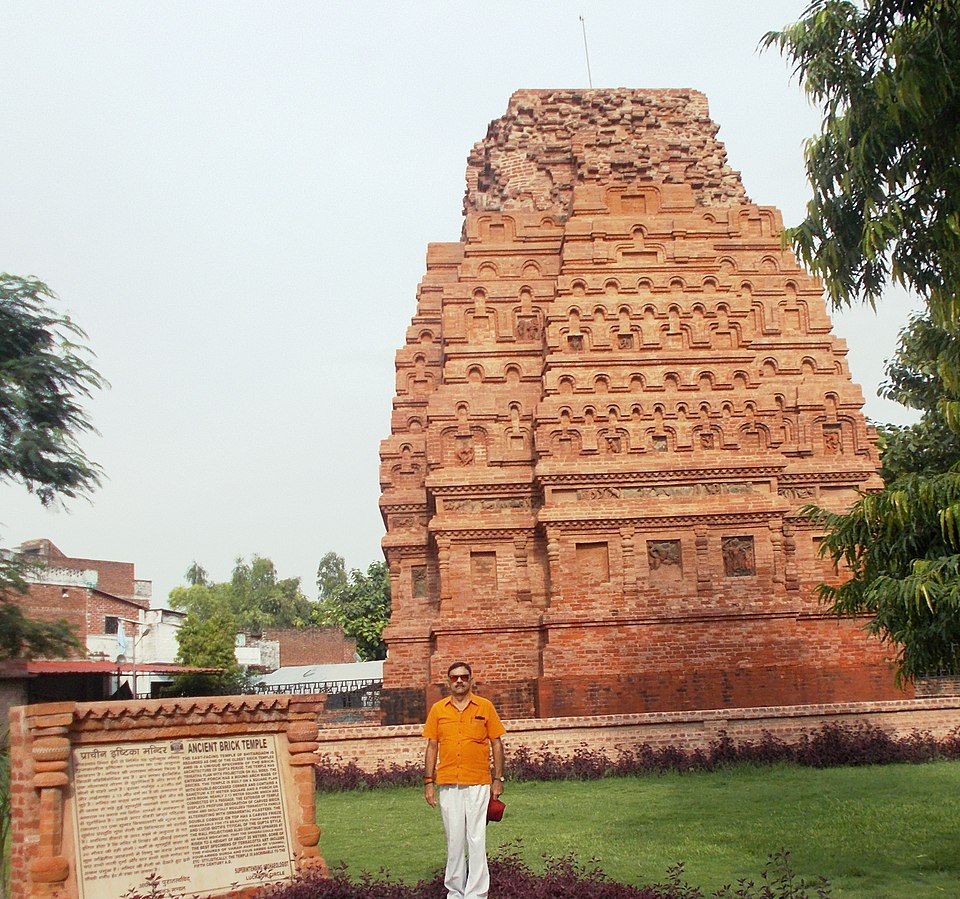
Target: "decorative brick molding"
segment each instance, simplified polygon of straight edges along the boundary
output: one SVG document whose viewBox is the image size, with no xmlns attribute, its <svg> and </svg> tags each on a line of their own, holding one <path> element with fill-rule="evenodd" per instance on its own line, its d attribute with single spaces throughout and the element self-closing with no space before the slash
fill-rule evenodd
<svg viewBox="0 0 960 899">
<path fill-rule="evenodd" d="M 73 752 L 96 755 L 105 746 L 114 746 L 116 752 L 137 752 L 135 748 L 125 750 L 115 744 L 159 745 L 164 742 L 206 741 L 206 747 L 238 743 L 237 738 L 265 737 L 277 740 L 281 750 L 279 781 L 289 819 L 284 823 L 297 869 L 326 868 L 318 846 L 320 834 L 315 813 L 313 764 L 316 758 L 318 717 L 322 714 L 325 696 L 237 696 L 159 701 L 83 703 L 70 702 L 14 707 L 10 713 L 11 767 L 11 899 L 75 899 L 79 890 L 76 860 L 79 841 L 73 822 L 75 796 Z M 139 796 L 131 796 L 128 821 L 137 820 Z M 219 895 L 233 895 L 242 891 L 224 891 Z"/>
<path fill-rule="evenodd" d="M 737 742 L 760 740 L 767 733 L 788 743 L 827 724 L 853 726 L 867 722 L 894 736 L 905 736 L 920 730 L 942 738 L 960 726 L 960 696 L 875 702 L 852 702 L 784 707 L 737 708 L 683 712 L 671 711 L 626 715 L 506 720 L 505 746 L 508 754 L 522 747 L 532 752 L 548 751 L 565 757 L 583 748 L 615 755 L 618 750 L 634 750 L 646 743 L 654 748 L 675 747 L 689 750 L 705 748 L 723 732 Z M 421 725 L 320 728 L 318 753 L 340 763 L 354 762 L 362 770 L 372 772 L 384 766 L 422 763 L 424 747 Z"/>
</svg>

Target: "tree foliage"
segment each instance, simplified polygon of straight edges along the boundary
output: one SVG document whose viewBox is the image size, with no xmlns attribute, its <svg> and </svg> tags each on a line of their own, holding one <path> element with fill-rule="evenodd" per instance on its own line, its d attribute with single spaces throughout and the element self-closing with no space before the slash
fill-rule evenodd
<svg viewBox="0 0 960 899">
<path fill-rule="evenodd" d="M 334 553 L 327 553 L 321 563 L 318 575 L 321 598 L 314 608 L 313 621 L 320 626 L 339 626 L 348 637 L 356 641 L 358 655 L 365 660 L 383 659 L 386 655 L 386 647 L 382 640 L 382 633 L 390 618 L 391 607 L 389 573 L 385 562 L 374 562 L 369 565 L 366 573 L 354 568 L 346 577 L 343 559 Z M 329 578 L 326 587 L 320 580 L 331 573 L 341 573 L 342 577 Z"/>
<path fill-rule="evenodd" d="M 184 693 L 237 693 L 246 690 L 246 678 L 235 657 L 236 634 L 240 633 L 257 634 L 270 627 L 295 627 L 308 625 L 313 606 L 300 590 L 299 578 L 280 579 L 271 560 L 255 555 L 250 562 L 238 557 L 230 581 L 210 584 L 204 568 L 194 560 L 185 576 L 191 586 L 175 588 L 170 594 L 170 607 L 186 611 L 187 616 L 177 635 L 179 647 L 178 661 L 189 666 L 220 668 L 223 673 L 216 675 L 184 675 L 176 680 L 177 691 Z"/>
<path fill-rule="evenodd" d="M 302 627 L 309 623 L 313 606 L 301 591 L 299 578 L 280 579 L 270 558 L 255 556 L 249 562 L 242 558 L 236 560 L 230 581 L 219 583 L 210 583 L 202 566 L 194 562 L 185 574 L 191 586 L 175 588 L 170 594 L 171 607 L 185 611 L 196 618 L 205 619 L 218 615 L 231 621 L 235 634 L 239 632 L 257 634 L 269 627 Z"/>
<path fill-rule="evenodd" d="M 175 677 L 173 692 L 182 695 L 231 695 L 246 692 L 248 688 L 248 680 L 235 655 L 236 624 L 229 614 L 216 611 L 206 618 L 188 615 L 177 634 L 179 647 L 178 662 L 200 668 L 214 668 L 216 672 L 191 672 L 179 674 Z"/>
<path fill-rule="evenodd" d="M 86 457 L 76 441 L 78 436 L 93 430 L 81 402 L 106 383 L 88 362 L 90 351 L 81 344 L 87 335 L 66 315 L 53 310 L 54 295 L 47 285 L 35 279 L 1 273 L 0 278 L 0 480 L 21 483 L 46 506 L 58 498 L 85 495 L 99 483 L 100 468 Z M 19 600 L 27 593 L 27 563 L 5 552 L 0 559 L 0 659 L 41 656 L 66 656 L 83 650 L 72 627 L 65 621 L 35 622 L 25 614 Z"/>
<path fill-rule="evenodd" d="M 808 506 L 807 515 L 826 531 L 822 549 L 849 570 L 850 580 L 839 586 L 821 585 L 821 596 L 840 615 L 868 615 L 870 630 L 896 647 L 899 677 L 909 679 L 932 673 L 960 673 L 960 301 L 960 4 L 954 0 L 813 0 L 799 22 L 765 36 L 764 46 L 778 46 L 790 59 L 807 92 L 824 110 L 821 133 L 806 144 L 806 167 L 813 193 L 804 222 L 786 232 L 803 261 L 823 279 L 834 306 L 863 301 L 874 304 L 891 280 L 912 289 L 926 302 L 927 312 L 904 329 L 882 393 L 924 413 L 916 426 L 879 428 L 885 489 L 863 497 L 845 514 Z"/>
<path fill-rule="evenodd" d="M 948 404 L 960 398 L 944 376 L 941 364 L 945 347 L 950 345 L 952 338 L 948 330 L 933 323 L 928 315 L 916 315 L 900 334 L 896 355 L 887 363 L 887 379 L 880 389 L 881 396 L 923 413 L 920 422 L 907 426 L 883 425 L 878 427 L 883 468 L 881 473 L 886 483 L 892 483 L 903 474 L 947 471 L 960 460 L 960 433 L 950 425 L 945 413 Z"/>
<path fill-rule="evenodd" d="M 881 432 L 884 490 L 861 497 L 847 513 L 834 513 L 811 505 L 806 511 L 825 532 L 823 550 L 850 572 L 850 579 L 838 586 L 821 585 L 820 595 L 839 615 L 870 615 L 869 630 L 897 647 L 898 672 L 903 680 L 937 672 L 950 673 L 960 670 L 960 473 L 960 436 L 945 422 L 943 400 L 952 396 L 936 366 L 940 346 L 950 335 L 926 316 L 915 317 L 901 335 L 895 358 L 888 365 L 884 395 L 923 412 L 920 422 L 904 427 L 886 426 Z"/>
<path fill-rule="evenodd" d="M 855 299 L 878 300 L 890 278 L 911 288 L 929 301 L 935 321 L 957 320 L 957 287 L 960 281 L 960 135 L 960 5 L 953 0 L 868 0 L 864 6 L 845 0 L 813 0 L 799 22 L 764 37 L 764 46 L 777 46 L 789 57 L 809 96 L 825 110 L 821 133 L 806 144 L 806 169 L 813 191 L 804 222 L 787 232 L 805 263 L 825 280 L 830 297 L 838 305 Z"/>
<path fill-rule="evenodd" d="M 99 467 L 89 461 L 75 440 L 78 435 L 94 430 L 80 402 L 106 383 L 87 361 L 90 352 L 76 341 L 86 339 L 85 333 L 66 315 L 54 311 L 49 304 L 56 298 L 50 289 L 40 281 L 0 273 L 0 479 L 21 482 L 47 506 L 60 496 L 73 497 L 87 492 L 99 483 Z"/>
<path fill-rule="evenodd" d="M 208 573 L 195 559 L 185 573 L 184 578 L 190 586 L 206 585 L 208 581 Z"/>
<path fill-rule="evenodd" d="M 346 586 L 348 582 L 344 558 L 332 551 L 325 554 L 319 563 L 317 575 L 317 583 L 320 601 L 329 599 L 335 595 L 338 590 Z"/>
</svg>

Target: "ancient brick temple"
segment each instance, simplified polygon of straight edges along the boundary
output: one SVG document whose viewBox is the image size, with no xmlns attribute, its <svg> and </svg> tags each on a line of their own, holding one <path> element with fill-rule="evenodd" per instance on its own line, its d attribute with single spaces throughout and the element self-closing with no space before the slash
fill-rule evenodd
<svg viewBox="0 0 960 899">
<path fill-rule="evenodd" d="M 860 623 L 838 622 L 819 608 L 814 586 L 839 575 L 818 554 L 818 534 L 798 512 L 811 501 L 840 511 L 862 490 L 880 486 L 873 436 L 861 412 L 863 393 L 850 379 L 844 341 L 834 336 L 819 284 L 781 244 L 781 213 L 749 201 L 737 172 L 730 168 L 703 95 L 691 90 L 520 90 L 469 155 L 462 240 L 430 245 L 414 316 L 397 357 L 391 436 L 381 444 L 382 509 L 393 600 L 383 698 L 385 722 L 419 721 L 440 690 L 450 661 L 472 660 L 481 688 L 508 717 L 579 715 L 873 699 L 898 695 L 883 647 L 865 636 Z"/>
</svg>

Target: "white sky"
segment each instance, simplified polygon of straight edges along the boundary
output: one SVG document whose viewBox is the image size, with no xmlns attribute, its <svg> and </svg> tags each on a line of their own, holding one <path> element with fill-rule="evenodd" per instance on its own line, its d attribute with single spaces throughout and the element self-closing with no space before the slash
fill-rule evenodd
<svg viewBox="0 0 960 899">
<path fill-rule="evenodd" d="M 413 311 L 428 242 L 459 240 L 466 155 L 517 89 L 588 86 L 580 14 L 585 18 L 594 87 L 692 87 L 706 92 L 730 160 L 754 202 L 780 207 L 788 225 L 799 221 L 807 195 L 801 144 L 820 124 L 778 53 L 756 51 L 763 33 L 799 18 L 807 0 L 504 2 L 189 2 L 3 0 L 0 10 L 0 123 L 0 270 L 42 278 L 88 334 L 100 370 L 113 385 L 87 406 L 101 435 L 83 443 L 108 476 L 91 501 L 48 512 L 19 486 L 0 487 L 0 538 L 5 546 L 47 536 L 69 555 L 136 562 L 137 577 L 154 580 L 154 604 L 161 604 L 195 558 L 217 579 L 227 579 L 237 555 L 269 555 L 283 576 L 300 576 L 307 596 L 315 596 L 316 563 L 331 549 L 363 569 L 380 555 L 378 443 L 389 431 L 394 356 Z M 874 397 L 908 305 L 900 296 L 873 313 L 862 309 L 835 319 L 873 420 L 903 422 L 907 412 Z"/>
</svg>

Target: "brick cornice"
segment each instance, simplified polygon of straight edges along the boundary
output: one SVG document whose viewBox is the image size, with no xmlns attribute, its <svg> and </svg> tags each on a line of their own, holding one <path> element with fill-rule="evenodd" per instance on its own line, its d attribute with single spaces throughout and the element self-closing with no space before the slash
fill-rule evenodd
<svg viewBox="0 0 960 899">
<path fill-rule="evenodd" d="M 508 496 L 517 495 L 526 497 L 530 495 L 531 480 L 518 481 L 514 480 L 504 481 L 495 483 L 490 482 L 470 483 L 439 483 L 428 485 L 430 494 L 436 498 L 468 496 L 499 495 Z"/>
<path fill-rule="evenodd" d="M 518 536 L 533 536 L 536 531 L 536 525 L 507 527 L 499 526 L 484 528 L 477 527 L 471 528 L 449 528 L 444 525 L 436 528 L 432 522 L 430 528 L 431 534 L 436 538 L 444 537 L 459 542 L 467 540 L 488 540 L 497 538 L 512 539 Z"/>
<path fill-rule="evenodd" d="M 821 470 L 810 472 L 785 472 L 779 478 L 779 486 L 814 485 L 823 482 L 832 484 L 841 483 L 847 483 L 859 486 L 863 484 L 865 480 L 875 474 L 875 469 L 866 463 L 862 469 L 852 470 L 839 470 L 827 471 Z"/>
<path fill-rule="evenodd" d="M 581 518 L 574 517 L 577 511 L 570 512 L 565 506 L 554 510 L 542 509 L 538 517 L 539 523 L 562 531 L 580 532 L 586 530 L 602 531 L 619 529 L 628 523 L 639 529 L 664 529 L 680 527 L 740 526 L 749 525 L 767 527 L 772 516 L 784 515 L 782 511 L 770 508 L 758 511 L 748 510 L 741 512 L 699 514 L 693 513 L 674 513 L 666 509 L 661 513 L 637 515 L 626 510 L 620 515 L 599 516 L 587 513 Z"/>
<path fill-rule="evenodd" d="M 780 478 L 784 469 L 789 463 L 785 459 L 782 464 L 769 464 L 739 467 L 703 467 L 667 470 L 586 472 L 582 470 L 574 472 L 559 472 L 537 471 L 537 481 L 545 485 L 567 485 L 588 486 L 593 483 L 628 485 L 635 483 L 658 482 L 671 482 L 686 483 L 712 479 L 776 478 Z"/>
</svg>

